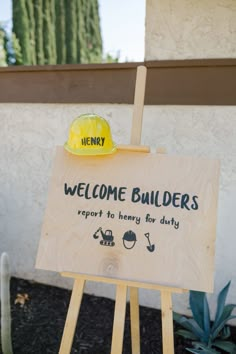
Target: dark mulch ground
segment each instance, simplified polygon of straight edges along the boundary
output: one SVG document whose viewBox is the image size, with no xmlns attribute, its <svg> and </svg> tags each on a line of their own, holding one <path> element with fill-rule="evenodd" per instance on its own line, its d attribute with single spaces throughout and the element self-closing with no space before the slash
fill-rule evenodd
<svg viewBox="0 0 236 354">
<path fill-rule="evenodd" d="M 58 353 L 71 293 L 70 291 L 63 289 L 31 282 L 20 279 L 11 278 L 12 325 L 12 331 L 14 354 L 54 354 Z M 104 298 L 84 294 L 81 307 L 76 333 L 74 339 L 72 353 L 87 354 L 110 354 L 114 308 L 114 301 Z M 158 310 L 140 306 L 141 346 L 141 354 L 155 354 L 162 353 L 161 328 L 161 322 L 160 311 Z M 127 305 L 125 328 L 123 350 L 123 354 L 131 354 L 130 328 L 129 305 Z M 187 344 L 180 338 L 175 338 L 175 354 L 187 353 L 184 348 Z M 30 301 L 26 301 L 24 307 L 19 304 L 13 304 L 19 292 L 20 294 L 27 293 Z"/>
</svg>

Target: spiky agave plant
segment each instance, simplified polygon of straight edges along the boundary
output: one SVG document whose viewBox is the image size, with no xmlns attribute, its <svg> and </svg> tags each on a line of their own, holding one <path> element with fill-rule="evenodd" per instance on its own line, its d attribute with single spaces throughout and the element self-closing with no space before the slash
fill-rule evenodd
<svg viewBox="0 0 236 354">
<path fill-rule="evenodd" d="M 236 353 L 236 346 L 232 341 L 227 340 L 230 336 L 230 328 L 225 324 L 230 320 L 236 317 L 231 314 L 236 306 L 235 304 L 225 304 L 226 299 L 230 285 L 230 281 L 220 292 L 217 299 L 217 307 L 214 321 L 211 323 L 210 316 L 209 306 L 206 294 L 207 293 L 195 291 L 190 291 L 190 295 L 189 300 L 193 318 L 187 318 L 174 312 L 174 320 L 185 329 L 180 329 L 175 333 L 185 338 L 192 340 L 193 348 L 185 348 L 190 352 L 198 354 L 198 353 L 211 354 L 221 353 L 216 349 L 219 349 L 231 354 Z"/>
</svg>

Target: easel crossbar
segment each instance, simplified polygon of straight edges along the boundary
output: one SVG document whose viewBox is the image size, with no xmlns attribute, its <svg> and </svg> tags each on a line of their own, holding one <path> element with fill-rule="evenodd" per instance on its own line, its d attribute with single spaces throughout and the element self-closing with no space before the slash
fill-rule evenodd
<svg viewBox="0 0 236 354">
<path fill-rule="evenodd" d="M 75 279 L 83 279 L 87 281 L 91 281 L 98 282 L 108 283 L 116 285 L 124 285 L 129 287 L 140 288 L 148 289 L 153 290 L 164 291 L 172 293 L 176 293 L 180 294 L 183 293 L 188 292 L 188 290 L 180 288 L 170 287 L 164 286 L 157 284 L 139 282 L 127 280 L 123 280 L 112 278 L 103 277 L 90 275 L 81 274 L 70 272 L 63 272 L 60 274 L 64 277 L 67 277 Z"/>
</svg>

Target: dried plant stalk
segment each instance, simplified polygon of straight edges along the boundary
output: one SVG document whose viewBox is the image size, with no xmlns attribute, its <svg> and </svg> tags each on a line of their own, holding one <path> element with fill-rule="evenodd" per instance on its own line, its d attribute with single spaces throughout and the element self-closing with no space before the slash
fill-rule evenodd
<svg viewBox="0 0 236 354">
<path fill-rule="evenodd" d="M 13 354 L 12 346 L 11 333 L 11 318 L 10 295 L 10 271 L 9 258 L 7 253 L 2 253 L 1 258 L 1 340 L 2 350 L 3 354 Z"/>
</svg>

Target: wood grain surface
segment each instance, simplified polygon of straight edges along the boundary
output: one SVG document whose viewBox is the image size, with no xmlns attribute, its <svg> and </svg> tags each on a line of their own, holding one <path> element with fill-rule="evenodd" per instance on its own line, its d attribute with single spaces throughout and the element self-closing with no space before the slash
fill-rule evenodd
<svg viewBox="0 0 236 354">
<path fill-rule="evenodd" d="M 69 154 L 62 147 L 58 147 L 56 153 L 49 189 L 48 199 L 37 256 L 36 267 L 59 272 L 63 271 L 128 280 L 138 281 L 209 292 L 213 291 L 214 262 L 219 172 L 219 161 L 211 159 L 135 152 L 119 151 L 113 155 L 94 157 L 80 157 Z"/>
</svg>

